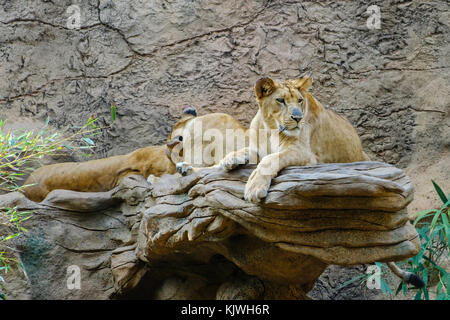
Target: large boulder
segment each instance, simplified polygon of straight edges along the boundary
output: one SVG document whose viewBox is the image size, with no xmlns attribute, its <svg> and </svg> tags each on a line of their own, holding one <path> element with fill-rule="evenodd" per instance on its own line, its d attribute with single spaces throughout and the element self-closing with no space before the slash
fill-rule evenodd
<svg viewBox="0 0 450 320">
<path fill-rule="evenodd" d="M 0 196 L 0 207 L 16 206 L 21 210 L 31 210 L 35 212 L 30 224 L 30 231 L 15 242 L 26 277 L 12 276 L 7 284 L 12 298 L 80 299 L 138 298 L 159 299 L 304 299 L 328 265 L 350 266 L 379 261 L 396 261 L 405 259 L 418 253 L 420 246 L 417 232 L 408 220 L 407 207 L 413 197 L 413 189 L 409 179 L 402 170 L 381 162 L 361 162 L 348 164 L 326 164 L 308 167 L 290 167 L 283 170 L 273 181 L 267 197 L 262 203 L 256 204 L 243 200 L 244 187 L 254 165 L 230 172 L 207 168 L 189 176 L 165 175 L 151 186 L 142 176 L 129 176 L 117 187 L 109 192 L 85 193 L 55 189 L 42 203 L 34 203 L 16 192 Z M 74 266 L 80 270 L 80 288 L 71 288 L 69 284 Z M 20 281 L 27 284 L 28 292 L 14 291 Z"/>
</svg>

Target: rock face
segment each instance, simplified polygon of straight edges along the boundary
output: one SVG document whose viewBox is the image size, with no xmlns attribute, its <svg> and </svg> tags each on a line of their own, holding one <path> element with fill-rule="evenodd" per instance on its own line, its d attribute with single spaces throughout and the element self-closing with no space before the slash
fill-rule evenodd
<svg viewBox="0 0 450 320">
<path fill-rule="evenodd" d="M 39 128 L 48 116 L 55 129 L 81 125 L 94 113 L 103 124 L 109 123 L 111 102 L 118 106 L 118 119 L 113 127 L 96 139 L 98 157 L 123 154 L 144 146 L 163 143 L 173 124 L 179 118 L 181 105 L 193 104 L 201 114 L 220 111 L 231 114 L 248 126 L 257 109 L 252 87 L 259 77 L 270 76 L 280 80 L 313 71 L 313 94 L 325 105 L 349 118 L 361 136 L 365 150 L 372 159 L 389 163 L 405 170 L 415 187 L 415 198 L 410 205 L 410 212 L 436 207 L 440 203 L 429 180 L 433 177 L 444 190 L 450 190 L 449 113 L 450 74 L 448 2 L 444 0 L 315 1 L 254 0 L 212 1 L 183 1 L 91 0 L 79 1 L 80 29 L 72 29 L 68 19 L 74 14 L 66 10 L 76 1 L 67 0 L 51 1 L 0 0 L 0 118 L 7 119 L 9 128 Z M 381 29 L 367 29 L 367 7 L 375 3 L 380 7 Z"/>
<path fill-rule="evenodd" d="M 440 204 L 429 180 L 434 177 L 446 191 L 450 189 L 449 125 L 450 59 L 449 54 L 449 8 L 446 0 L 419 1 L 387 0 L 376 1 L 381 13 L 381 29 L 369 29 L 367 7 L 375 3 L 366 1 L 271 1 L 265 0 L 201 1 L 183 1 L 92 0 L 79 2 L 79 29 L 72 29 L 73 11 L 68 10 L 74 1 L 50 1 L 1 0 L 0 8 L 0 117 L 7 118 L 11 127 L 37 125 L 49 117 L 52 125 L 58 128 L 83 124 L 93 113 L 108 124 L 111 102 L 119 108 L 116 126 L 97 139 L 98 157 L 127 153 L 140 147 L 163 143 L 175 121 L 179 118 L 181 105 L 193 104 L 201 114 L 219 111 L 229 113 L 248 126 L 257 109 L 252 88 L 259 77 L 270 76 L 281 80 L 312 71 L 314 79 L 313 92 L 323 104 L 349 118 L 362 138 L 365 149 L 372 159 L 389 163 L 405 169 L 416 187 L 416 198 L 412 205 L 413 212 Z"/>
<path fill-rule="evenodd" d="M 100 299 L 115 298 L 195 299 L 304 299 L 328 265 L 355 265 L 380 261 L 398 261 L 416 255 L 420 248 L 418 234 L 409 222 L 406 208 L 412 199 L 413 190 L 409 179 L 402 170 L 381 162 L 362 162 L 349 164 L 329 164 L 310 167 L 290 167 L 285 169 L 274 179 L 267 198 L 259 205 L 242 200 L 245 183 L 254 167 L 248 167 L 227 173 L 216 169 L 205 169 L 188 176 L 166 175 L 151 186 L 142 176 L 128 176 L 116 189 L 102 193 L 82 193 L 55 189 L 42 203 L 33 203 L 17 192 L 0 196 L 0 206 L 5 207 L 15 206 L 36 212 L 29 233 L 16 242 L 24 268 L 29 289 L 26 298 Z M 80 289 L 69 290 L 71 275 L 66 272 L 75 266 L 80 270 Z M 13 289 L 19 279 L 7 282 Z M 11 292 L 13 298 L 24 298 L 19 294 Z"/>
</svg>

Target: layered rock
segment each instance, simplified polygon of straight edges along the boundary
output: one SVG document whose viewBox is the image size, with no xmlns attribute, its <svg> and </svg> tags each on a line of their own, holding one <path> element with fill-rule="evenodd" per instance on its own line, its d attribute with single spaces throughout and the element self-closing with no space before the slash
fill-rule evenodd
<svg viewBox="0 0 450 320">
<path fill-rule="evenodd" d="M 408 221 L 407 206 L 412 200 L 413 190 L 410 180 L 401 169 L 379 162 L 362 162 L 349 164 L 327 164 L 310 167 L 290 167 L 283 170 L 273 181 L 267 197 L 261 204 L 255 204 L 243 200 L 244 185 L 254 167 L 249 166 L 229 173 L 218 170 L 206 169 L 188 176 L 166 175 L 152 185 L 139 176 L 129 176 L 116 188 L 106 193 L 81 193 L 55 189 L 41 204 L 33 203 L 17 193 L 0 196 L 0 206 L 17 206 L 21 209 L 34 210 L 33 226 L 25 237 L 16 243 L 28 278 L 29 298 L 115 298 L 194 299 L 199 298 L 238 299 L 269 298 L 276 299 L 303 299 L 329 264 L 344 265 L 403 260 L 418 253 L 420 245 L 417 233 Z M 72 264 L 81 268 L 81 290 L 67 290 L 66 270 Z"/>
</svg>

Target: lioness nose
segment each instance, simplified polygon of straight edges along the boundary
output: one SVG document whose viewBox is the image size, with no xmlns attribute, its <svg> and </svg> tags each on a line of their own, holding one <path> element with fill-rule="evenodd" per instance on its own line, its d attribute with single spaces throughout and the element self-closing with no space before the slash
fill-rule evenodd
<svg viewBox="0 0 450 320">
<path fill-rule="evenodd" d="M 301 111 L 297 108 L 293 109 L 292 113 L 291 118 L 297 122 L 299 122 L 303 117 L 303 115 Z"/>
</svg>

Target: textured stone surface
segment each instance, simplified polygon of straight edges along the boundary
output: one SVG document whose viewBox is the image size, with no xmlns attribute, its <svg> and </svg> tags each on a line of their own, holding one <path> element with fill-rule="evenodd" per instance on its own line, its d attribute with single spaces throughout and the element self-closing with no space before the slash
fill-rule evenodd
<svg viewBox="0 0 450 320">
<path fill-rule="evenodd" d="M 283 250 L 313 257 L 329 264 L 351 265 L 379 261 L 400 260 L 418 252 L 419 247 L 417 233 L 408 221 L 406 207 L 412 199 L 412 188 L 409 180 L 402 171 L 389 165 L 376 162 L 362 162 L 349 164 L 331 164 L 308 167 L 293 167 L 285 169 L 273 181 L 267 197 L 261 205 L 256 205 L 243 200 L 242 194 L 245 182 L 251 170 L 247 169 L 226 173 L 216 170 L 205 169 L 200 172 L 174 182 L 172 177 L 163 178 L 153 186 L 152 194 L 156 203 L 144 213 L 138 240 L 137 255 L 148 262 L 169 255 L 188 246 L 188 250 L 194 244 L 210 247 L 215 243 L 220 244 L 215 250 L 246 271 L 254 272 L 271 280 L 298 281 L 302 267 L 298 264 L 291 265 L 295 271 L 285 261 L 277 267 L 272 255 L 260 255 L 258 259 L 242 261 L 233 251 L 233 246 L 223 249 L 220 243 L 237 233 L 260 239 Z M 245 243 L 250 241 L 242 237 L 240 251 L 245 252 Z M 276 254 L 276 249 L 269 247 L 265 249 Z M 263 256 L 270 257 L 270 262 L 264 260 Z M 278 259 L 283 261 L 283 253 Z"/>
<path fill-rule="evenodd" d="M 445 188 L 449 190 L 449 85 L 449 7 L 445 0 L 421 1 L 390 0 L 370 2 L 379 5 L 381 10 L 381 30 L 369 30 L 366 26 L 368 1 L 271 1 L 263 0 L 241 1 L 129 1 L 91 0 L 80 3 L 81 29 L 67 29 L 69 0 L 52 2 L 44 1 L 4 0 L 0 6 L 0 115 L 8 120 L 13 128 L 29 121 L 42 122 L 49 116 L 54 127 L 81 125 L 92 113 L 108 124 L 110 103 L 117 104 L 119 119 L 115 126 L 98 138 L 98 157 L 126 153 L 143 146 L 162 143 L 179 115 L 181 105 L 194 104 L 201 114 L 218 111 L 229 113 L 248 125 L 257 108 L 251 87 L 259 77 L 268 76 L 283 79 L 297 76 L 306 71 L 312 71 L 315 82 L 313 91 L 322 103 L 348 117 L 361 135 L 365 149 L 372 159 L 387 162 L 406 169 L 416 185 L 416 200 L 411 207 L 416 210 L 439 204 L 428 179 L 431 175 Z"/>
<path fill-rule="evenodd" d="M 244 185 L 255 166 L 228 172 L 207 168 L 188 176 L 166 175 L 151 185 L 141 176 L 134 175 L 124 178 L 118 186 L 110 191 L 97 193 L 53 190 L 42 203 L 31 202 L 18 192 L 0 196 L 0 207 L 17 206 L 19 210 L 34 210 L 34 217 L 28 226 L 31 231 L 15 241 L 19 259 L 24 265 L 24 278 L 16 275 L 7 278 L 7 292 L 15 289 L 20 283 L 29 290 L 12 292 L 11 298 L 84 299 L 132 298 L 179 299 L 304 299 L 329 264 L 347 265 L 402 260 L 417 254 L 420 247 L 417 233 L 408 221 L 406 208 L 412 198 L 412 188 L 408 177 L 398 168 L 379 162 L 360 162 L 349 164 L 327 164 L 308 167 L 290 167 L 283 170 L 273 182 L 266 199 L 260 204 L 243 201 Z M 71 290 L 67 287 L 68 269 L 74 266 L 80 268 L 80 290 Z M 312 296 L 321 298 L 326 294 L 321 288 L 322 280 Z"/>
<path fill-rule="evenodd" d="M 30 201 L 18 192 L 0 195 L 0 208 L 17 206 L 18 210 L 25 211 L 33 210 L 34 214 L 24 225 L 30 230 L 23 237 L 17 238 L 14 243 L 18 253 L 17 258 L 24 266 L 24 271 L 5 275 L 8 298 L 13 299 L 105 299 L 112 298 L 118 292 L 117 285 L 126 288 L 141 279 L 145 272 L 134 253 L 137 224 L 140 222 L 140 206 L 150 187 L 142 176 L 129 176 L 124 178 L 119 186 L 108 192 L 90 193 L 77 192 L 65 190 L 54 190 L 41 204 Z M 80 289 L 69 289 L 67 284 L 72 274 L 70 266 L 77 266 L 80 271 Z"/>
<path fill-rule="evenodd" d="M 218 111 L 229 113 L 247 125 L 255 113 L 257 106 L 253 96 L 252 86 L 259 77 L 266 76 L 282 79 L 297 76 L 306 71 L 312 71 L 314 79 L 313 92 L 323 104 L 348 117 L 361 135 L 365 151 L 375 160 L 385 161 L 404 169 L 415 185 L 415 198 L 410 207 L 410 212 L 438 206 L 440 202 L 430 182 L 432 177 L 446 190 L 450 190 L 449 113 L 450 90 L 449 23 L 450 10 L 446 0 L 418 1 L 387 0 L 371 1 L 177 1 L 165 2 L 88 0 L 80 2 L 81 16 L 81 30 L 67 29 L 68 7 L 74 2 L 69 0 L 52 1 L 0 0 L 0 118 L 7 118 L 9 128 L 39 128 L 48 116 L 52 126 L 59 128 L 83 124 L 92 113 L 98 116 L 102 123 L 109 123 L 110 103 L 118 105 L 118 119 L 114 127 L 104 132 L 97 140 L 97 157 L 126 153 L 143 146 L 162 143 L 180 114 L 180 106 L 187 104 L 195 105 L 201 114 Z M 368 30 L 366 26 L 366 9 L 372 3 L 381 7 L 381 30 Z"/>
</svg>

